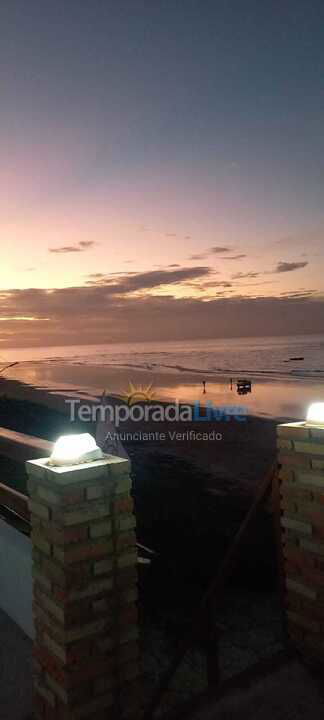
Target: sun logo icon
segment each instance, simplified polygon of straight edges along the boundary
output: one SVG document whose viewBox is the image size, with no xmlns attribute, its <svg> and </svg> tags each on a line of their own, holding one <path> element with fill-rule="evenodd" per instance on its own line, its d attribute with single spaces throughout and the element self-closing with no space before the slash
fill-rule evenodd
<svg viewBox="0 0 324 720">
<path fill-rule="evenodd" d="M 129 406 L 131 406 L 137 403 L 150 402 L 153 400 L 155 394 L 153 388 L 152 383 L 146 386 L 140 385 L 136 386 L 131 382 L 129 382 L 128 390 L 127 390 L 121 395 L 126 401 Z"/>
</svg>

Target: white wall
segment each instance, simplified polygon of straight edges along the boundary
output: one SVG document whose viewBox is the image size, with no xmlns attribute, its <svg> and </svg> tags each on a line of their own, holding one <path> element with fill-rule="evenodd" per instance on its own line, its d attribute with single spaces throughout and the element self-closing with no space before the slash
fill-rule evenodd
<svg viewBox="0 0 324 720">
<path fill-rule="evenodd" d="M 30 638 L 34 638 L 34 631 L 32 615 L 32 556 L 31 543 L 30 539 L 0 519 L 0 606 L 22 629 Z"/>
</svg>

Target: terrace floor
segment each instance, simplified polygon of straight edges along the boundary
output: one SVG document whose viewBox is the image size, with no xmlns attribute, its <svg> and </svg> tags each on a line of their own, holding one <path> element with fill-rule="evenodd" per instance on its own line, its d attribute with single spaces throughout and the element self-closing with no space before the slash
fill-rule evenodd
<svg viewBox="0 0 324 720">
<path fill-rule="evenodd" d="M 0 609 L 0 716 L 1 720 L 29 720 L 32 712 L 32 668 L 31 664 L 32 650 L 32 642 L 18 626 Z"/>
<path fill-rule="evenodd" d="M 204 708 L 200 708 L 198 713 L 188 713 L 188 720 L 229 720 L 241 720 L 242 716 L 248 720 L 305 720 L 324 720 L 324 696 L 316 682 L 307 670 L 298 660 L 294 659 L 263 676 L 252 679 L 247 687 L 232 689 L 214 703 L 211 699 Z M 0 609 L 0 720 L 32 720 L 32 670 L 31 666 L 32 642 L 4 612 Z"/>
<path fill-rule="evenodd" d="M 254 681 L 248 688 L 232 690 L 213 704 L 212 700 L 206 707 L 195 714 L 190 715 L 190 720 L 243 720 L 295 720 L 323 720 L 324 714 L 324 695 L 319 686 L 308 671 L 299 661 L 294 659 L 273 672 Z"/>
</svg>

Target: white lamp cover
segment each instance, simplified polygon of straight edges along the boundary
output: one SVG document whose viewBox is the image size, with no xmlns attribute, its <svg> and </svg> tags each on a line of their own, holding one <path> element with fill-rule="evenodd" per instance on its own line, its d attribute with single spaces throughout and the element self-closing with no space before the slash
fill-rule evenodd
<svg viewBox="0 0 324 720">
<path fill-rule="evenodd" d="M 74 465 L 82 463 L 91 462 L 102 458 L 103 454 L 100 448 L 98 448 L 94 439 L 89 433 L 83 433 L 85 434 L 66 435 L 59 437 L 54 446 L 49 462 L 50 465 L 57 466 Z"/>
<path fill-rule="evenodd" d="M 324 427 L 324 402 L 317 402 L 312 404 L 311 404 L 308 410 L 307 415 L 306 423 L 312 425 L 316 425 Z"/>
</svg>

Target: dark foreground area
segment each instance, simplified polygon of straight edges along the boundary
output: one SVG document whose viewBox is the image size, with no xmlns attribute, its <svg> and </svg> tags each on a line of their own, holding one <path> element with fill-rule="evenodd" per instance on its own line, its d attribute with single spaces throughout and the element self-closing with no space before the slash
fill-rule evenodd
<svg viewBox="0 0 324 720">
<path fill-rule="evenodd" d="M 143 552 L 144 557 L 139 566 L 141 623 L 143 631 L 144 661 L 150 684 L 156 684 L 163 668 L 167 667 L 183 634 L 189 630 L 193 613 L 205 590 L 213 578 L 226 551 L 248 510 L 258 487 L 275 456 L 275 423 L 250 417 L 244 425 L 218 427 L 225 437 L 221 444 L 195 443 L 130 442 L 124 444 L 132 460 L 134 497 L 136 506 L 138 541 L 152 552 Z M 280 610 L 276 589 L 277 583 L 275 544 L 272 517 L 265 506 L 261 511 L 241 552 L 240 559 L 228 589 L 225 601 L 219 612 L 219 618 L 225 629 L 220 645 L 221 664 L 226 675 L 232 675 L 248 665 L 278 649 L 281 643 Z M 84 433 L 85 429 L 80 422 L 72 425 L 63 413 L 32 402 L 2 397 L 0 401 L 0 425 L 18 431 L 52 440 L 71 430 Z M 198 643 L 186 659 L 178 681 L 181 699 L 204 689 L 206 682 L 204 653 Z M 24 469 L 16 463 L 0 457 L 1 480 L 22 491 L 26 490 Z M 87 426 L 86 431 L 95 434 L 96 428 Z"/>
<path fill-rule="evenodd" d="M 256 491 L 275 459 L 275 421 L 250 417 L 243 423 L 217 423 L 217 432 L 222 435 L 222 442 L 181 440 L 175 443 L 170 434 L 175 432 L 174 424 L 167 423 L 156 425 L 156 431 L 165 433 L 167 441 L 125 441 L 124 445 L 132 461 L 133 489 L 136 506 L 138 541 L 154 550 L 157 558 L 163 557 L 170 574 L 191 581 L 196 585 L 204 585 L 215 569 L 248 510 Z M 1 396 L 0 401 L 0 426 L 53 441 L 59 436 L 72 431 L 96 433 L 95 425 L 72 422 L 62 412 L 39 404 Z M 242 549 L 244 557 L 242 570 L 245 580 L 254 583 L 256 565 L 258 569 L 257 585 L 271 583 L 273 566 L 272 522 L 266 507 L 258 519 L 248 545 Z M 7 483 L 19 490 L 26 492 L 25 472 L 23 466 L 0 457 L 0 473 Z M 196 433 L 202 430 L 201 423 L 190 423 L 190 431 Z M 203 431 L 210 434 L 215 426 L 208 422 L 203 424 Z M 181 432 L 186 433 L 189 427 L 182 423 Z M 130 432 L 135 429 L 128 425 L 124 431 Z M 178 422 L 176 430 L 181 430 Z"/>
</svg>

